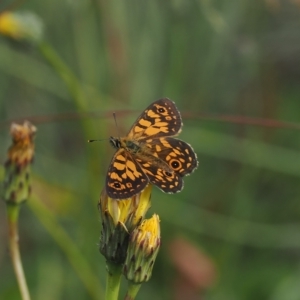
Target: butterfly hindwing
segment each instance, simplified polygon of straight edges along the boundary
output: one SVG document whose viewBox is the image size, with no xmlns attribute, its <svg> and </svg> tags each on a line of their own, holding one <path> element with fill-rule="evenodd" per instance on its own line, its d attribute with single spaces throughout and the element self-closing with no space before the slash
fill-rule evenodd
<svg viewBox="0 0 300 300">
<path fill-rule="evenodd" d="M 129 131 L 128 138 L 131 138 L 135 140 L 141 140 L 150 138 L 154 138 L 170 136 L 175 136 L 181 131 L 182 123 L 181 117 L 179 112 L 174 102 L 167 98 L 163 98 L 158 100 L 154 102 L 148 107 L 145 110 L 137 120 Z"/>
<path fill-rule="evenodd" d="M 183 186 L 183 181 L 181 176 L 175 172 L 170 172 L 165 170 L 165 164 L 162 163 L 161 166 L 160 166 L 152 161 L 146 161 L 140 158 L 137 159 L 137 160 L 145 173 L 149 179 L 150 182 L 155 185 L 163 191 L 167 193 L 176 193 L 182 190 Z"/>
<path fill-rule="evenodd" d="M 140 166 L 133 158 L 130 154 L 123 149 L 119 149 L 115 154 L 111 162 L 107 175 L 106 183 L 106 187 L 107 195 L 112 198 L 118 199 L 122 199 L 129 198 L 133 196 L 143 190 L 147 185 L 149 181 L 147 177 L 143 171 Z"/>
<path fill-rule="evenodd" d="M 174 170 L 178 175 L 182 177 L 191 173 L 197 168 L 198 164 L 197 157 L 194 151 L 191 146 L 187 143 L 178 139 L 172 138 L 160 138 L 151 140 L 150 142 L 146 140 L 145 143 L 152 153 L 153 153 L 157 156 L 162 160 L 167 163 L 170 168 Z"/>
</svg>

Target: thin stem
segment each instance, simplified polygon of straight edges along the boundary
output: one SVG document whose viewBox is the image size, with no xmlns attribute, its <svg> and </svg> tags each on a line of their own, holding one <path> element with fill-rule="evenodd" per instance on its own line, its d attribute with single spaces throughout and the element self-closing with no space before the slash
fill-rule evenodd
<svg viewBox="0 0 300 300">
<path fill-rule="evenodd" d="M 52 67 L 57 74 L 62 80 L 67 88 L 77 108 L 80 113 L 84 113 L 88 110 L 88 106 L 87 97 L 85 92 L 83 88 L 83 85 L 68 66 L 51 45 L 45 42 L 39 43 L 39 50 L 41 54 L 44 58 Z M 89 147 L 89 155 L 87 156 L 89 159 L 89 167 L 95 173 L 98 171 L 94 168 L 96 167 L 95 160 L 91 157 L 95 157 L 97 149 L 94 147 Z M 96 133 L 91 129 L 92 127 L 86 122 L 82 122 L 82 125 L 87 137 L 95 136 Z"/>
<path fill-rule="evenodd" d="M 30 300 L 30 296 L 26 281 L 25 275 L 23 269 L 19 248 L 18 222 L 18 219 L 20 207 L 19 205 L 7 205 L 8 220 L 9 236 L 9 245 L 12 262 L 22 298 L 24 300 Z"/>
<path fill-rule="evenodd" d="M 80 111 L 85 111 L 87 107 L 86 106 L 86 102 L 85 95 L 82 88 L 81 84 L 74 74 L 51 46 L 45 42 L 39 44 L 39 49 L 43 56 L 56 71 L 59 76 L 61 77 L 73 98 L 77 106 Z"/>
<path fill-rule="evenodd" d="M 118 265 L 111 263 L 107 261 L 107 274 L 106 289 L 105 300 L 117 300 L 118 298 L 120 284 L 122 271 L 122 265 Z"/>
<path fill-rule="evenodd" d="M 129 283 L 128 290 L 126 295 L 124 299 L 125 300 L 134 300 L 141 286 L 141 284 L 131 283 Z"/>
</svg>

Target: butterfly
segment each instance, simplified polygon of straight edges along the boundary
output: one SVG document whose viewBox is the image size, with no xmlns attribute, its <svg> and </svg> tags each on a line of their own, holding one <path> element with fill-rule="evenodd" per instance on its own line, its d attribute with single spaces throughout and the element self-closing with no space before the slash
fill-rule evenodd
<svg viewBox="0 0 300 300">
<path fill-rule="evenodd" d="M 185 142 L 178 139 L 172 138 L 180 133 L 182 126 L 182 121 L 180 113 L 174 102 L 167 98 L 163 98 L 156 101 L 147 107 L 134 123 L 126 137 L 110 137 L 110 143 L 117 150 L 113 157 L 108 170 L 106 180 L 106 190 L 108 197 L 116 199 L 124 199 L 129 198 L 140 192 L 150 183 L 154 184 L 164 192 L 169 193 L 175 193 L 181 191 L 183 187 L 183 181 L 182 177 L 191 173 L 197 168 L 198 164 L 197 157 L 191 146 Z"/>
</svg>

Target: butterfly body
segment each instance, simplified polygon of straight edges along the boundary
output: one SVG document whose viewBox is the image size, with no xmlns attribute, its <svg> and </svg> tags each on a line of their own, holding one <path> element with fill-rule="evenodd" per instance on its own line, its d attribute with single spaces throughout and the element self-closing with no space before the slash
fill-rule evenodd
<svg viewBox="0 0 300 300">
<path fill-rule="evenodd" d="M 117 149 L 123 148 L 124 149 L 130 153 L 135 154 L 141 151 L 141 147 L 137 141 L 129 140 L 131 139 L 122 138 L 110 137 L 110 142 L 113 147 Z"/>
<path fill-rule="evenodd" d="M 174 172 L 173 169 L 168 166 L 168 164 L 158 157 L 157 157 L 155 152 L 151 152 L 151 151 L 152 150 L 148 148 L 146 143 L 141 142 L 132 140 L 127 138 L 122 138 L 111 137 L 110 142 L 114 148 L 119 149 L 123 148 L 126 152 L 132 155 L 132 157 L 139 161 L 144 162 L 151 161 L 152 165 L 162 169 L 167 172 L 172 173 Z"/>
<path fill-rule="evenodd" d="M 107 174 L 106 186 L 106 190 L 109 197 L 117 199 L 125 199 L 131 197 L 144 189 L 149 182 L 157 186 L 166 193 L 175 193 L 180 191 L 183 187 L 183 181 L 182 177 L 189 174 L 197 167 L 198 163 L 196 155 L 190 145 L 173 137 L 181 131 L 182 123 L 180 114 L 174 103 L 170 99 L 164 98 L 156 101 L 149 106 L 136 121 L 126 137 L 110 137 L 110 144 L 117 150 L 113 158 Z"/>
</svg>

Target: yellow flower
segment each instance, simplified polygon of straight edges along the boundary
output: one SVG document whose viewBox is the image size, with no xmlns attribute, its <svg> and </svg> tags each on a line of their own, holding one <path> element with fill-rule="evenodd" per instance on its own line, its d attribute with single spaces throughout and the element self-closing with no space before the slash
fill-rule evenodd
<svg viewBox="0 0 300 300">
<path fill-rule="evenodd" d="M 3 194 L 4 199 L 9 203 L 13 204 L 17 204 L 22 202 L 28 199 L 30 192 L 30 166 L 32 162 L 34 154 L 34 138 L 36 131 L 36 127 L 26 120 L 23 125 L 19 125 L 14 123 L 11 126 L 12 145 L 8 151 L 8 158 L 5 164 L 5 174 Z"/>
<path fill-rule="evenodd" d="M 32 13 L 28 12 L 18 12 L 18 13 L 6 11 L 0 14 L 0 34 L 4 35 L 17 40 L 29 39 L 30 40 L 38 41 L 41 39 L 43 30 L 43 25 L 41 21 L 37 16 Z"/>
<path fill-rule="evenodd" d="M 142 192 L 128 199 L 122 200 L 116 200 L 108 197 L 104 188 L 101 194 L 99 204 L 99 209 L 102 220 L 102 228 L 100 240 L 100 252 L 105 256 L 108 261 L 118 264 L 122 264 L 124 261 L 126 256 L 129 236 L 133 229 L 141 222 L 151 205 L 150 199 L 151 195 L 152 185 L 149 184 Z"/>
<path fill-rule="evenodd" d="M 128 247 L 128 251 L 126 259 L 123 268 L 123 272 L 126 278 L 130 281 L 134 283 L 140 283 L 145 282 L 149 280 L 151 276 L 154 263 L 160 247 L 161 242 L 160 231 L 160 222 L 159 217 L 156 213 L 151 218 L 143 221 L 139 226 L 135 228 L 131 234 Z"/>
</svg>

